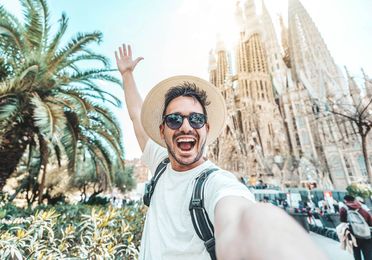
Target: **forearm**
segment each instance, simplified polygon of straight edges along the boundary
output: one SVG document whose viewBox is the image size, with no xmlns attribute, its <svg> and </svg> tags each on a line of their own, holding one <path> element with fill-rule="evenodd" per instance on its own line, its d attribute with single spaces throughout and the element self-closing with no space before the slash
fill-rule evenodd
<svg viewBox="0 0 372 260">
<path fill-rule="evenodd" d="M 293 260 L 301 258 L 302 259 L 326 259 L 322 252 L 318 249 L 305 231 L 286 213 L 280 209 L 270 205 L 256 204 L 242 210 L 239 214 L 239 217 L 219 231 L 216 229 L 216 245 L 217 259 L 222 260 L 227 259 L 231 260 L 256 259 L 274 260 L 279 259 Z"/>
<path fill-rule="evenodd" d="M 143 101 L 141 96 L 140 95 L 136 85 L 132 71 L 127 71 L 122 75 L 125 100 L 130 118 L 132 121 L 136 120 L 140 118 L 141 109 Z"/>
<path fill-rule="evenodd" d="M 136 137 L 142 151 L 144 150 L 148 137 L 145 132 L 142 126 L 140 117 L 141 109 L 143 102 L 142 98 L 137 88 L 132 71 L 128 71 L 122 75 L 125 100 L 130 118 L 132 122 Z"/>
</svg>

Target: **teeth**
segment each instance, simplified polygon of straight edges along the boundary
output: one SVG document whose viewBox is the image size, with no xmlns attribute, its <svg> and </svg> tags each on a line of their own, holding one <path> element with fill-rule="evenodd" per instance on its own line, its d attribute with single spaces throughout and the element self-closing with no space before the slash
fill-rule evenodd
<svg viewBox="0 0 372 260">
<path fill-rule="evenodd" d="M 195 140 L 191 138 L 181 138 L 177 140 L 177 143 L 184 142 L 195 142 Z"/>
</svg>

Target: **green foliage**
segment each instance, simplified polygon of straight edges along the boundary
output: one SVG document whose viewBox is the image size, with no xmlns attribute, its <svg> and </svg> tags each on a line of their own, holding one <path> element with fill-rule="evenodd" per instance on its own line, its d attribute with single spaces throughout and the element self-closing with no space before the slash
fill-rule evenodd
<svg viewBox="0 0 372 260">
<path fill-rule="evenodd" d="M 85 202 L 85 204 L 94 205 L 108 205 L 110 203 L 110 199 L 108 198 L 103 197 L 99 196 L 92 196 L 88 199 L 89 200 Z"/>
<path fill-rule="evenodd" d="M 136 183 L 133 175 L 134 169 L 133 165 L 129 167 L 125 167 L 124 172 L 116 172 L 115 176 L 114 177 L 114 186 L 116 187 L 123 192 L 126 192 L 131 190 L 135 187 Z"/>
<path fill-rule="evenodd" d="M 362 184 L 358 184 L 354 183 L 354 184 L 349 185 L 346 189 L 349 194 L 355 197 L 360 196 L 358 197 L 366 198 L 370 198 L 372 195 L 372 189 L 366 185 Z"/>
<path fill-rule="evenodd" d="M 109 59 L 92 51 L 91 45 L 100 43 L 102 39 L 102 32 L 78 33 L 68 41 L 63 39 L 68 26 L 68 19 L 64 13 L 58 22 L 56 30 L 52 30 L 47 0 L 19 0 L 23 8 L 24 18 L 20 21 L 0 4 L 0 156 L 2 160 L 0 170 L 0 189 L 19 163 L 22 155 L 28 148 L 33 154 L 38 154 L 38 158 L 31 157 L 27 164 L 28 170 L 32 171 L 31 164 L 37 164 L 34 169 L 39 169 L 52 161 L 60 162 L 66 158 L 69 174 L 74 174 L 82 167 L 103 188 L 109 187 L 114 178 L 114 173 L 124 171 L 123 150 L 119 125 L 108 105 L 120 106 L 120 99 L 100 87 L 105 83 L 120 88 L 120 81 L 111 75 L 112 70 L 109 66 Z M 31 150 L 40 150 L 39 154 Z"/>
<path fill-rule="evenodd" d="M 82 259 L 137 259 L 145 212 L 145 208 L 135 203 L 133 206 L 117 209 L 110 207 L 94 207 L 86 205 L 59 205 L 53 208 L 40 206 L 30 212 L 30 209 L 26 210 L 18 209 L 18 213 L 12 212 L 13 215 L 8 215 L 0 221 L 0 254 L 3 259 L 63 259 L 67 258 Z"/>
</svg>

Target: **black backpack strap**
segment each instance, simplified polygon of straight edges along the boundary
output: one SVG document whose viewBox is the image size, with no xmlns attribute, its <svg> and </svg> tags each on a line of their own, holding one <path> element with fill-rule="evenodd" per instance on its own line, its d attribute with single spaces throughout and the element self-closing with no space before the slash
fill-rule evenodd
<svg viewBox="0 0 372 260">
<path fill-rule="evenodd" d="M 155 172 L 155 173 L 151 179 L 145 186 L 145 191 L 143 197 L 143 201 L 146 206 L 149 206 L 151 201 L 151 198 L 153 194 L 157 182 L 165 170 L 167 166 L 167 165 L 170 161 L 169 158 L 166 158 L 159 164 Z"/>
<path fill-rule="evenodd" d="M 212 169 L 208 169 L 204 171 L 196 178 L 191 199 L 189 207 L 190 213 L 192 220 L 193 225 L 196 232 L 200 239 L 204 241 L 204 244 L 207 250 L 210 255 L 212 260 L 216 260 L 215 247 L 214 229 L 212 224 L 204 207 L 204 190 L 205 184 L 207 179 L 210 174 L 218 169 L 214 168 Z"/>
</svg>

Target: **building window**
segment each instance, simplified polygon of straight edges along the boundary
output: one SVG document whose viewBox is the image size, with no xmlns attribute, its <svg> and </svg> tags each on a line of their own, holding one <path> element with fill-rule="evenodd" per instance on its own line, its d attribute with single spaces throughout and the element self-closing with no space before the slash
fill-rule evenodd
<svg viewBox="0 0 372 260">
<path fill-rule="evenodd" d="M 349 177 L 353 177 L 353 172 L 352 174 L 351 166 L 348 159 L 345 157 L 344 158 L 344 159 L 347 170 Z"/>
<path fill-rule="evenodd" d="M 302 141 L 304 145 L 306 145 L 310 143 L 309 137 L 308 133 L 304 132 L 300 135 L 302 136 Z"/>
<path fill-rule="evenodd" d="M 299 136 L 296 132 L 295 139 L 296 137 L 296 142 L 297 146 L 299 146 L 300 148 L 301 145 Z"/>
<path fill-rule="evenodd" d="M 304 121 L 303 117 L 299 116 L 296 117 L 297 124 L 299 128 L 303 128 L 305 125 L 305 121 Z"/>
<path fill-rule="evenodd" d="M 365 160 L 363 155 L 359 155 L 358 158 L 358 162 L 359 166 L 362 176 L 367 176 L 367 170 L 365 164 Z"/>
</svg>

